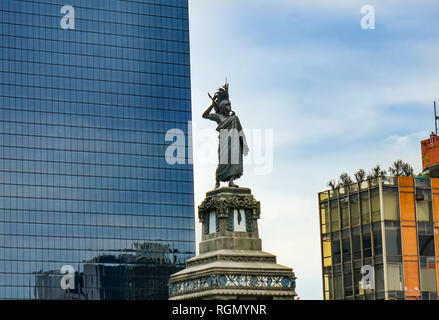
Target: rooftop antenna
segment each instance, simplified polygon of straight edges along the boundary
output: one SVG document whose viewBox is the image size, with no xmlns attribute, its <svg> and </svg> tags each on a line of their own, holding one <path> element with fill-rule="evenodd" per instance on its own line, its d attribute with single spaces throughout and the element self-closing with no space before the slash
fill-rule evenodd
<svg viewBox="0 0 439 320">
<path fill-rule="evenodd" d="M 437 136 L 438 132 L 438 122 L 439 116 L 437 115 L 436 108 L 436 101 L 434 101 L 434 105 L 435 121 L 435 133 Z"/>
</svg>

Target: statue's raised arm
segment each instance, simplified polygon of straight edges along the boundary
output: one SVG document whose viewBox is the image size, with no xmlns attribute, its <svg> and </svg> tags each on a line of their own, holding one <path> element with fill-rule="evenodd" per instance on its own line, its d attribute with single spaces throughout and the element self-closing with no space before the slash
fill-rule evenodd
<svg viewBox="0 0 439 320">
<path fill-rule="evenodd" d="M 228 91 L 229 85 L 227 82 L 223 87 L 219 88 L 213 97 L 209 94 L 212 101 L 211 105 L 203 113 L 202 117 L 216 122 L 218 125 L 216 129 L 219 133 L 219 142 L 218 153 L 219 163 L 216 172 L 216 181 L 215 188 L 219 188 L 221 181 L 229 183 L 229 187 L 239 187 L 233 181 L 241 177 L 243 173 L 243 155 L 248 155 L 248 148 L 244 133 L 239 119 L 232 110 Z M 211 113 L 213 108 L 216 113 Z"/>
<path fill-rule="evenodd" d="M 217 115 L 215 113 L 211 113 L 213 108 L 215 107 L 214 97 L 213 99 L 209 93 L 208 92 L 208 96 L 211 98 L 212 102 L 210 106 L 206 109 L 202 115 L 203 118 L 218 122 L 217 119 Z"/>
</svg>

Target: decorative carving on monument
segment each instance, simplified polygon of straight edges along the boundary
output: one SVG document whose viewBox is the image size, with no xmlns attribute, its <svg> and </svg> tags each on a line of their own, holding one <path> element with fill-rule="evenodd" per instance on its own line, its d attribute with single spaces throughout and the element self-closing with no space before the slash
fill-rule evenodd
<svg viewBox="0 0 439 320">
<path fill-rule="evenodd" d="M 216 232 L 220 232 L 220 227 L 219 216 L 220 215 L 216 214 Z"/>
<path fill-rule="evenodd" d="M 226 288 L 243 289 L 247 290 L 252 289 L 289 290 L 294 290 L 296 286 L 295 277 L 279 275 L 268 275 L 260 274 L 262 275 L 239 274 L 230 275 L 224 274 L 215 274 L 207 276 L 175 283 L 169 285 L 169 295 L 174 296 L 181 295 L 204 290 L 209 290 L 213 288 Z"/>
<path fill-rule="evenodd" d="M 247 209 L 248 210 L 245 210 L 246 227 L 246 231 L 249 232 L 254 232 L 253 216 L 253 212 L 252 211 Z"/>
<path fill-rule="evenodd" d="M 232 208 L 231 210 L 229 210 L 228 216 L 227 227 L 227 231 L 234 231 L 234 213 Z"/>
<path fill-rule="evenodd" d="M 225 255 L 223 256 L 219 256 L 219 260 L 229 261 L 238 262 L 250 262 L 269 263 L 276 263 L 276 259 L 273 257 L 265 257 L 245 256 L 229 256 Z"/>
<path fill-rule="evenodd" d="M 216 211 L 218 218 L 228 218 L 228 214 L 231 209 L 237 209 L 252 210 L 254 220 L 255 219 L 259 219 L 260 215 L 260 202 L 256 200 L 251 196 L 233 195 L 226 197 L 214 197 L 210 196 L 206 197 L 198 208 L 199 212 L 200 221 L 204 223 L 204 213 L 212 211 Z"/>
<path fill-rule="evenodd" d="M 206 234 L 206 235 L 210 233 L 210 214 L 209 212 L 205 212 L 204 215 L 205 216 L 204 221 L 205 221 L 204 226 L 204 234 Z"/>
</svg>

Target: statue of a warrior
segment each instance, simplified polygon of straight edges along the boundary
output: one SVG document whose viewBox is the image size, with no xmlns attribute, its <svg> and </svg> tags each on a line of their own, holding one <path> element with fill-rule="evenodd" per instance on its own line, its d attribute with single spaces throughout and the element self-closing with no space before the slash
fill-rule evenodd
<svg viewBox="0 0 439 320">
<path fill-rule="evenodd" d="M 228 91 L 229 85 L 227 82 L 221 89 L 220 87 L 213 97 L 208 94 L 212 101 L 211 105 L 207 108 L 202 117 L 216 122 L 218 125 L 216 129 L 219 133 L 219 140 L 218 153 L 219 163 L 216 172 L 216 180 L 215 189 L 220 188 L 220 182 L 228 182 L 230 187 L 239 187 L 233 181 L 241 177 L 243 173 L 243 155 L 247 155 L 249 150 L 243 130 L 239 119 L 232 110 Z M 213 108 L 216 113 L 211 113 Z"/>
</svg>

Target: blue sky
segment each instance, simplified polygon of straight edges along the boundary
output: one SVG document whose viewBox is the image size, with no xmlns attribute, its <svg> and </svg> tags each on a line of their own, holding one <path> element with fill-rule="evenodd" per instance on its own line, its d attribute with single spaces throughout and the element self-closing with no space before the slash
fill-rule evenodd
<svg viewBox="0 0 439 320">
<path fill-rule="evenodd" d="M 193 120 L 198 129 L 214 128 L 214 124 L 201 118 L 201 114 L 210 102 L 206 92 L 214 92 L 228 77 L 232 104 L 245 129 L 274 129 L 274 169 L 269 175 L 255 175 L 251 163 L 244 168 L 244 175 L 237 183 L 250 188 L 263 207 L 259 226 L 264 250 L 277 255 L 279 263 L 293 267 L 298 278 L 297 290 L 301 299 L 322 299 L 322 294 L 317 193 L 326 189 L 326 182 L 344 172 L 352 173 L 361 168 L 368 170 L 377 164 L 387 168 L 394 160 L 401 159 L 411 163 L 417 172 L 421 170 L 420 139 L 425 139 L 434 127 L 433 115 L 433 101 L 439 99 L 439 5 L 434 0 L 374 1 L 339 0 L 326 1 L 299 0 L 189 0 L 190 24 Z M 195 204 L 201 203 L 205 193 L 213 187 L 216 165 L 195 163 Z M 361 9 L 365 5 L 373 5 L 375 9 L 375 30 L 363 30 L 360 25 Z M 197 242 L 201 238 L 197 222 Z"/>
</svg>

